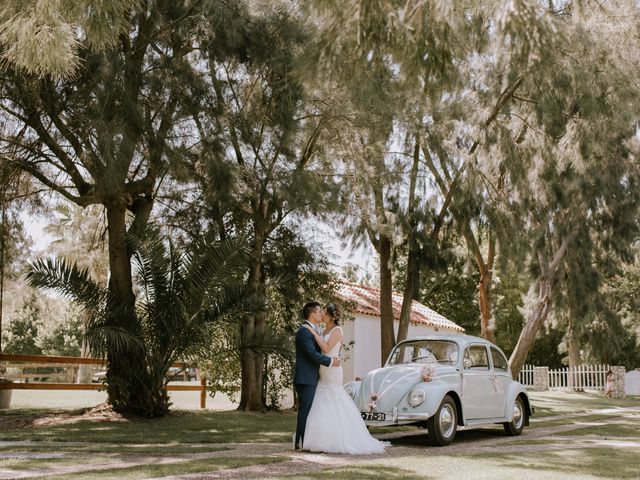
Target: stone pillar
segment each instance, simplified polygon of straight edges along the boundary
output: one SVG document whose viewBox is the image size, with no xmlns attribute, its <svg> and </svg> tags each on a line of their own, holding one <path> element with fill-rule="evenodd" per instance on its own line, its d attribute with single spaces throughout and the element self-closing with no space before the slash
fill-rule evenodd
<svg viewBox="0 0 640 480">
<path fill-rule="evenodd" d="M 544 391 L 549 390 L 549 367 L 534 367 L 533 375 L 534 379 L 533 378 L 534 384 L 533 389 L 536 391 Z"/>
<path fill-rule="evenodd" d="M 611 369 L 613 373 L 614 377 L 614 387 L 613 398 L 625 398 L 625 378 L 626 370 L 624 366 L 612 366 Z"/>
</svg>

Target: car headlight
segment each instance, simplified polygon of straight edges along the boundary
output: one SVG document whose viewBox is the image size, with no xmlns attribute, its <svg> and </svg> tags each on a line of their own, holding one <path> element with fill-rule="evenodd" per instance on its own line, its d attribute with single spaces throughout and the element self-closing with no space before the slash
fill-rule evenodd
<svg viewBox="0 0 640 480">
<path fill-rule="evenodd" d="M 414 407 L 418 406 L 424 402 L 426 398 L 426 393 L 424 389 L 418 387 L 411 390 L 411 391 L 408 397 L 408 402 L 410 406 Z"/>
<path fill-rule="evenodd" d="M 349 385 L 345 385 L 344 388 L 347 394 L 353 399 L 355 399 L 356 392 L 355 388 L 351 385 L 347 384 Z"/>
</svg>

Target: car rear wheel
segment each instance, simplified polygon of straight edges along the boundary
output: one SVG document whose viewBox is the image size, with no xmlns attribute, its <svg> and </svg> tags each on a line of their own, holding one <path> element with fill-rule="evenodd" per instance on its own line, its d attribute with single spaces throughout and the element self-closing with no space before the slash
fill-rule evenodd
<svg viewBox="0 0 640 480">
<path fill-rule="evenodd" d="M 456 435 L 457 423 L 457 409 L 455 403 L 451 397 L 447 395 L 444 398 L 435 414 L 427 420 L 428 437 L 431 443 L 438 446 L 443 446 L 452 443 Z"/>
<path fill-rule="evenodd" d="M 513 407 L 513 417 L 511 421 L 503 423 L 504 428 L 508 436 L 516 436 L 520 435 L 524 427 L 525 423 L 526 415 L 526 411 L 521 397 L 516 397 Z"/>
</svg>

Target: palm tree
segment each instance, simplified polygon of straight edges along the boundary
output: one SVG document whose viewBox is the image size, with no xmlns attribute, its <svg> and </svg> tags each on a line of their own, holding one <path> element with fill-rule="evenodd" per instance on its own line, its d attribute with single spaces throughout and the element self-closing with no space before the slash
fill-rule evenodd
<svg viewBox="0 0 640 480">
<path fill-rule="evenodd" d="M 169 241 L 163 240 L 155 229 L 148 229 L 143 239 L 129 238 L 130 247 L 134 250 L 133 261 L 136 294 L 136 328 L 132 330 L 119 327 L 114 315 L 129 318 L 123 307 L 114 306 L 108 288 L 95 282 L 86 270 L 63 259 L 42 259 L 31 264 L 27 277 L 32 286 L 54 290 L 82 306 L 87 312 L 90 319 L 86 333 L 93 352 L 107 356 L 107 388 L 110 403 L 119 411 L 127 410 L 148 416 L 162 416 L 168 411 L 170 403 L 166 388 L 168 368 L 177 360 L 185 360 L 207 341 L 206 333 L 212 324 L 234 324 L 263 301 L 255 295 L 247 295 L 243 275 L 246 270 L 247 247 L 244 240 L 227 240 L 214 245 L 194 244 L 181 251 Z M 131 366 L 125 375 L 136 376 L 140 387 L 136 392 L 127 391 L 124 399 L 114 380 L 124 374 L 110 375 L 114 364 L 124 364 Z M 271 335 L 256 339 L 248 348 L 281 351 L 289 342 Z M 129 362 L 122 362 L 124 354 Z"/>
</svg>

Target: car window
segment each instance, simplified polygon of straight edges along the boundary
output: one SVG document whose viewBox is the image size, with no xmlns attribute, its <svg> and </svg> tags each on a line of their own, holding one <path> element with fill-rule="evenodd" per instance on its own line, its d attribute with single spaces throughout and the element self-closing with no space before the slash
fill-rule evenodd
<svg viewBox="0 0 640 480">
<path fill-rule="evenodd" d="M 470 370 L 489 370 L 489 366 L 486 348 L 483 346 L 469 346 L 465 352 L 464 361 L 464 368 Z"/>
<path fill-rule="evenodd" d="M 494 370 L 499 371 L 504 371 L 504 372 L 508 371 L 508 363 L 506 359 L 502 353 L 495 348 L 491 347 L 490 349 Z"/>
<path fill-rule="evenodd" d="M 458 359 L 458 347 L 456 343 L 450 341 L 436 340 L 417 340 L 404 342 L 398 345 L 394 350 L 389 360 L 389 365 L 412 363 L 447 363 L 455 365 Z"/>
</svg>

